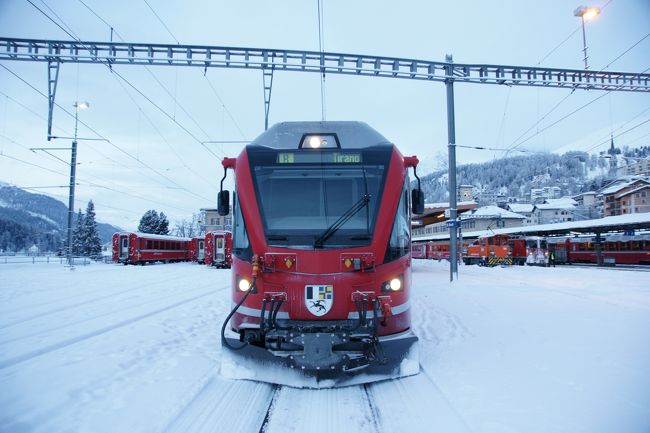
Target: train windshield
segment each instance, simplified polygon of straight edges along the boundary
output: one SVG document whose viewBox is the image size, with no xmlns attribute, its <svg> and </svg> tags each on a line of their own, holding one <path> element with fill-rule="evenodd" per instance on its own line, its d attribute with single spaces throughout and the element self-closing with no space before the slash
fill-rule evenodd
<svg viewBox="0 0 650 433">
<path fill-rule="evenodd" d="M 294 158 L 292 163 L 281 162 L 282 153 L 275 158 L 262 158 L 254 162 L 255 156 L 251 157 L 251 169 L 268 245 L 310 248 L 314 247 L 325 248 L 368 245 L 371 241 L 376 217 L 383 189 L 388 158 L 364 158 L 371 161 L 366 164 L 361 152 L 344 161 L 338 157 L 324 159 L 326 163 Z M 267 164 L 257 164 L 264 160 Z"/>
</svg>

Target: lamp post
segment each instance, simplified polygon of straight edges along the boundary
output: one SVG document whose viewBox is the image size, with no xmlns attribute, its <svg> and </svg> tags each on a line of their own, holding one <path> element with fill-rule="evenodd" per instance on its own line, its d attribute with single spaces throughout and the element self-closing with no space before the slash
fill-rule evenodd
<svg viewBox="0 0 650 433">
<path fill-rule="evenodd" d="M 585 25 L 585 21 L 589 20 L 596 17 L 600 14 L 600 8 L 596 7 L 588 6 L 581 6 L 574 10 L 574 16 L 581 18 L 582 27 L 583 43 L 584 60 L 585 66 L 585 70 L 589 70 L 588 64 L 588 60 L 586 40 Z"/>
<path fill-rule="evenodd" d="M 68 265 L 72 267 L 72 224 L 74 212 L 74 203 L 75 185 L 76 169 L 77 147 L 78 119 L 79 110 L 89 108 L 89 103 L 78 101 L 74 103 L 75 111 L 75 122 L 74 137 L 72 142 L 71 153 L 70 175 L 69 196 L 68 216 L 67 233 L 68 246 L 67 257 Z"/>
</svg>

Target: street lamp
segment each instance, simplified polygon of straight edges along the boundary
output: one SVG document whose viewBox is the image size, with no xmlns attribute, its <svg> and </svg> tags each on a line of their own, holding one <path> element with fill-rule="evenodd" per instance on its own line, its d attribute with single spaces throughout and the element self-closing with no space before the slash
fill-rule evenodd
<svg viewBox="0 0 650 433">
<path fill-rule="evenodd" d="M 68 247 L 67 256 L 69 266 L 73 266 L 72 259 L 72 224 L 74 212 L 74 204 L 75 184 L 76 168 L 77 146 L 78 120 L 78 115 L 79 111 L 84 109 L 89 108 L 89 102 L 78 101 L 73 104 L 75 111 L 75 122 L 74 137 L 72 142 L 70 172 L 69 198 L 68 215 L 68 224 L 67 231 Z"/>
<path fill-rule="evenodd" d="M 588 6 L 581 6 L 574 10 L 574 16 L 581 18 L 583 39 L 583 48 L 584 56 L 585 70 L 589 70 L 588 63 L 587 48 L 586 41 L 585 26 L 585 22 L 593 18 L 594 18 L 600 14 L 600 8 L 596 7 Z"/>
</svg>

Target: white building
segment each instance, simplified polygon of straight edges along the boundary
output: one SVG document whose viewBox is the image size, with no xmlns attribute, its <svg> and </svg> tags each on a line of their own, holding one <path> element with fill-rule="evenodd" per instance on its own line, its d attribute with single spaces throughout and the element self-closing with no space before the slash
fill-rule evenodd
<svg viewBox="0 0 650 433">
<path fill-rule="evenodd" d="M 530 194 L 530 202 L 534 204 L 543 202 L 549 199 L 556 199 L 561 197 L 561 189 L 556 186 L 551 186 L 553 187 L 532 188 Z"/>
<path fill-rule="evenodd" d="M 570 197 L 562 197 L 564 198 L 546 200 L 545 203 L 535 205 L 533 212 L 533 224 L 547 224 L 564 222 L 569 221 L 573 221 L 577 203 L 578 202 Z"/>
<path fill-rule="evenodd" d="M 509 203 L 506 208 L 508 210 L 526 217 L 525 221 L 523 221 L 523 225 L 529 225 L 533 224 L 533 213 L 534 205 L 527 203 Z"/>
</svg>

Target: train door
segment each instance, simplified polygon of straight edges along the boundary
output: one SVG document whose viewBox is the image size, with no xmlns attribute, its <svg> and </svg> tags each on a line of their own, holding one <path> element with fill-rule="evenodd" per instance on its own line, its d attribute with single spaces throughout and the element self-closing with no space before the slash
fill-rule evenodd
<svg viewBox="0 0 650 433">
<path fill-rule="evenodd" d="M 205 241 L 204 239 L 200 239 L 198 240 L 197 253 L 197 261 L 198 261 L 202 262 L 205 258 Z"/>
<path fill-rule="evenodd" d="M 214 264 L 217 266 L 221 266 L 225 261 L 225 236 L 218 236 L 220 237 L 215 236 L 214 241 Z"/>
<path fill-rule="evenodd" d="M 121 237 L 120 235 L 119 246 L 119 259 L 122 260 L 126 260 L 128 259 L 129 249 L 129 242 L 128 235 L 122 235 Z"/>
</svg>

